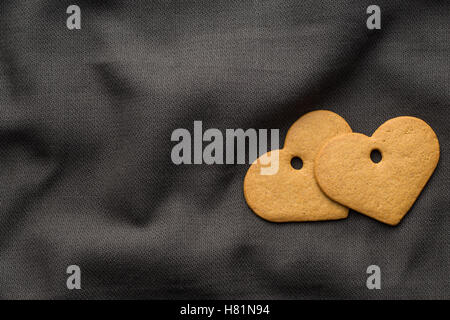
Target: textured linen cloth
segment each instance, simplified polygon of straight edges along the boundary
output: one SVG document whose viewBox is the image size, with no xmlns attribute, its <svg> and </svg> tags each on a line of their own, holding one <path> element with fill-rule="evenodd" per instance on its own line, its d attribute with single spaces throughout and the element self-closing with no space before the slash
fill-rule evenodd
<svg viewBox="0 0 450 320">
<path fill-rule="evenodd" d="M 300 1 L 296 0 L 150 1 L 75 1 L 1 0 L 0 11 L 0 297 L 4 299 L 117 299 L 122 298 L 163 299 L 404 299 L 450 299 L 450 243 L 449 229 L 450 139 L 450 5 L 448 1 Z M 289 127 L 305 112 L 324 108 L 344 116 L 354 131 L 369 135 L 384 121 L 402 115 L 417 116 L 430 124 L 440 140 L 441 156 L 437 169 L 411 210 L 398 227 L 390 227 L 351 210 L 347 220 L 310 223 L 275 224 L 260 219 L 248 208 L 243 196 L 243 179 L 249 165 L 174 165 L 171 160 L 171 133 L 179 127 L 192 131 L 195 119 L 203 122 L 203 128 L 257 128 L 279 128 L 281 144 Z M 82 290 L 66 289 L 66 267 L 78 264 L 82 274 Z M 82 30 L 68 30 L 66 8 L 73 3 L 82 9 Z M 373 3 L 381 7 L 381 30 L 366 29 L 367 7 Z M 381 267 L 381 290 L 366 289 L 367 267 L 373 264 Z"/>
</svg>

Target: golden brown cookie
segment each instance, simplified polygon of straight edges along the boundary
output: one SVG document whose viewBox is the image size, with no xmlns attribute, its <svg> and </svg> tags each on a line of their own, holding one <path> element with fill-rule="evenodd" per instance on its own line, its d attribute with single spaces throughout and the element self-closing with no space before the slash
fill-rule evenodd
<svg viewBox="0 0 450 320">
<path fill-rule="evenodd" d="M 440 152 L 437 136 L 428 124 L 417 118 L 404 116 L 389 120 L 380 126 L 371 137 L 356 133 L 339 136 L 332 139 L 324 145 L 316 160 L 315 169 L 316 178 L 321 188 L 329 197 L 342 204 L 368 216 L 390 225 L 397 225 L 411 207 L 437 166 Z M 372 150 L 378 150 L 381 154 L 381 161 L 374 163 L 371 159 Z"/>
<path fill-rule="evenodd" d="M 342 206 L 331 200 L 321 191 L 314 178 L 314 160 L 322 145 L 334 136 L 353 132 L 346 121 L 338 115 L 330 111 L 320 110 L 305 114 L 292 125 L 287 134 L 283 149 L 272 151 L 260 157 L 251 165 L 244 179 L 244 196 L 250 208 L 259 216 L 269 221 L 280 222 L 330 220 L 346 218 L 348 214 L 348 208 Z M 262 170 L 266 167 L 263 162 L 269 156 L 278 166 L 278 171 L 273 175 L 262 174 Z M 291 165 L 291 160 L 298 156 L 304 164 L 300 170 L 294 169 Z"/>
</svg>

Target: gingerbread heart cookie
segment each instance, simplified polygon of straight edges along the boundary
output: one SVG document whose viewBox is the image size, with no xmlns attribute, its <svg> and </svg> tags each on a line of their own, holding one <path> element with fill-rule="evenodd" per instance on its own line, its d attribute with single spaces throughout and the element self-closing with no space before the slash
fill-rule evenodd
<svg viewBox="0 0 450 320">
<path fill-rule="evenodd" d="M 428 124 L 417 118 L 404 116 L 389 120 L 380 126 L 371 137 L 356 133 L 347 134 L 336 137 L 327 142 L 320 151 L 315 163 L 315 176 L 322 190 L 332 199 L 359 212 L 389 225 L 397 225 L 409 210 L 430 178 L 438 163 L 440 152 L 437 136 Z M 377 150 L 381 155 L 381 160 L 376 164 L 371 158 L 371 154 Z"/>
<path fill-rule="evenodd" d="M 328 198 L 320 189 L 314 178 L 314 161 L 320 149 L 325 142 L 336 136 L 353 132 L 351 128 L 343 118 L 333 112 L 322 110 L 307 113 L 295 122 L 288 131 L 283 149 L 271 151 L 257 159 L 250 167 L 244 179 L 244 196 L 250 208 L 259 216 L 267 220 L 276 222 L 312 221 L 342 219 L 347 217 L 349 209 Z M 266 160 L 276 161 L 277 171 L 273 174 L 263 174 Z M 290 165 L 293 159 L 301 159 L 303 166 L 299 170 Z"/>
</svg>

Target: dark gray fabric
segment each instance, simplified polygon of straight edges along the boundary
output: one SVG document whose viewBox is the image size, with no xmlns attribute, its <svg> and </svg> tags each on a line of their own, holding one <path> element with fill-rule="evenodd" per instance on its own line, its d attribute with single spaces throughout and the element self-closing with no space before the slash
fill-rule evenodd
<svg viewBox="0 0 450 320">
<path fill-rule="evenodd" d="M 449 273 L 449 205 L 450 87 L 449 54 L 450 6 L 448 1 L 249 1 L 47 1 L 1 0 L 0 5 L 0 292 L 1 298 L 261 298 L 265 299 L 352 298 L 450 298 Z M 179 128 L 193 129 L 193 120 L 202 120 L 204 128 L 280 128 L 281 143 L 290 125 L 307 111 L 324 108 L 340 113 L 358 133 L 370 134 L 387 119 L 402 115 L 418 116 L 428 122 L 439 136 L 442 157 L 435 173 L 408 215 L 398 227 L 390 227 L 352 211 L 345 221 L 280 224 L 269 223 L 255 216 L 244 202 L 242 184 L 248 165 L 174 165 L 170 160 L 172 130 Z M 366 7 L 372 3 L 382 7 L 382 30 L 372 32 L 366 28 Z M 66 27 L 66 7 L 76 3 L 82 8 L 82 31 L 69 31 Z M 366 289 L 366 268 L 373 263 L 382 267 L 382 290 Z M 66 268 L 73 263 L 82 269 L 82 291 L 66 289 Z"/>
</svg>

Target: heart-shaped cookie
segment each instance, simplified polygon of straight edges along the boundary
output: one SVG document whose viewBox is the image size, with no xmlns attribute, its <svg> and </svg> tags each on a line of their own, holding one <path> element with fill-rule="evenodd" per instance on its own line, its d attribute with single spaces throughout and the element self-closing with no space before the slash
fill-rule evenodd
<svg viewBox="0 0 450 320">
<path fill-rule="evenodd" d="M 257 159 L 250 167 L 244 179 L 244 196 L 250 208 L 259 216 L 269 221 L 280 222 L 330 220 L 346 218 L 348 214 L 348 208 L 344 207 L 328 198 L 320 189 L 314 178 L 314 160 L 322 145 L 334 136 L 353 132 L 343 118 L 333 112 L 322 110 L 307 113 L 295 122 L 288 131 L 283 149 L 271 151 Z M 263 174 L 266 160 L 274 161 L 278 170 L 273 174 Z M 291 159 L 299 157 L 304 165 L 298 170 L 292 167 Z"/>
<path fill-rule="evenodd" d="M 332 199 L 359 212 L 389 225 L 397 225 L 414 203 L 435 169 L 439 159 L 439 143 L 436 135 L 428 124 L 417 118 L 404 116 L 389 120 L 380 126 L 371 137 L 356 133 L 348 134 L 333 138 L 323 146 L 316 160 L 315 167 L 315 176 L 322 190 Z M 381 153 L 381 160 L 377 163 L 371 160 L 371 153 L 375 150 Z"/>
</svg>

